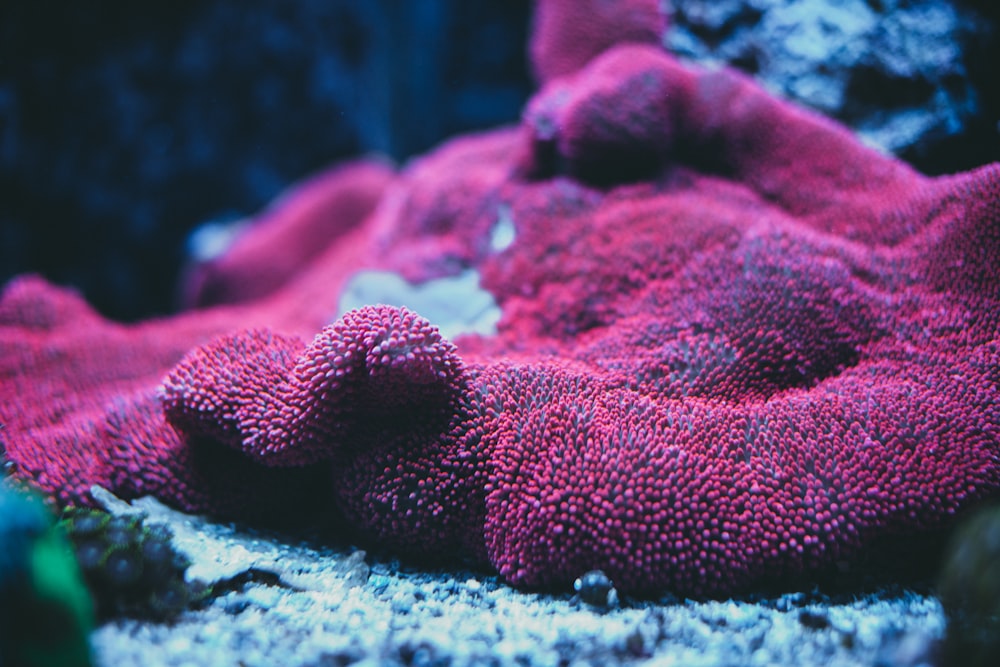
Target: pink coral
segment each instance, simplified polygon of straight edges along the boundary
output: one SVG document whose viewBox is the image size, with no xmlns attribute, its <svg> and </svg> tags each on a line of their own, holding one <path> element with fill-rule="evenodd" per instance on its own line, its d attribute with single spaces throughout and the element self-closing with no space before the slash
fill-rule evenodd
<svg viewBox="0 0 1000 667">
<path fill-rule="evenodd" d="M 652 46 L 619 47 L 607 50 L 576 76 L 560 78 L 547 84 L 531 101 L 524 114 L 526 124 L 533 132 L 534 175 L 543 177 L 548 172 L 557 171 L 590 181 L 616 182 L 648 175 L 658 164 L 670 157 L 675 129 L 673 110 L 677 108 L 671 86 L 677 79 L 665 65 L 663 52 Z"/>
<path fill-rule="evenodd" d="M 659 0 L 536 0 L 529 50 L 536 80 L 543 84 L 555 78 L 573 73 L 587 64 L 591 59 L 612 46 L 624 43 L 661 44 L 666 30 L 666 15 Z"/>
<path fill-rule="evenodd" d="M 1000 494 L 1000 164 L 933 180 L 862 146 L 844 128 L 775 99 L 737 73 L 691 69 L 647 45 L 615 46 L 544 87 L 529 105 L 523 126 L 456 140 L 404 170 L 368 218 L 351 225 L 301 272 L 268 297 L 128 327 L 103 321 L 78 298 L 30 277 L 12 281 L 0 302 L 0 421 L 13 471 L 64 502 L 87 502 L 87 485 L 98 482 L 128 497 L 150 492 L 185 508 L 243 516 L 279 514 L 308 503 L 342 515 L 363 534 L 412 555 L 440 559 L 470 557 L 491 565 L 514 584 L 567 586 L 588 569 L 603 568 L 623 592 L 667 589 L 686 594 L 729 594 L 768 578 L 807 575 L 856 560 L 885 539 L 926 539 L 968 509 Z M 474 267 L 503 311 L 497 334 L 444 340 L 430 322 L 405 309 L 374 305 L 334 318 L 340 289 L 361 268 L 396 270 L 415 281 Z M 497 249 L 489 237 L 500 220 L 514 226 L 514 242 Z"/>
<path fill-rule="evenodd" d="M 361 224 L 371 212 L 393 177 L 393 171 L 388 165 L 371 161 L 358 161 L 329 169 L 312 177 L 278 199 L 268 211 L 254 219 L 248 228 L 244 228 L 223 255 L 200 260 L 187 269 L 182 296 L 186 305 L 201 307 L 222 303 L 238 303 L 256 300 L 274 292 L 294 277 L 352 228 Z"/>
<path fill-rule="evenodd" d="M 265 330 L 252 330 L 225 336 L 188 354 L 165 378 L 160 394 L 167 420 L 194 436 L 206 436 L 238 449 L 269 465 L 302 465 L 329 458 L 350 445 L 351 431 L 362 421 L 384 418 L 410 410 L 429 411 L 449 405 L 463 367 L 452 344 L 442 339 L 438 331 L 425 320 L 407 310 L 381 306 L 354 310 L 320 332 L 307 348 L 297 339 L 275 335 Z"/>
</svg>

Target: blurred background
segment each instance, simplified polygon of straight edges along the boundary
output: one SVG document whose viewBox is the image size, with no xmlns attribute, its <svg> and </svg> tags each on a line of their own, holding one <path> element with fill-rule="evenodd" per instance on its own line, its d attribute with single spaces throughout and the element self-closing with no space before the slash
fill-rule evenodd
<svg viewBox="0 0 1000 667">
<path fill-rule="evenodd" d="M 400 164 L 455 134 L 515 122 L 534 87 L 526 56 L 531 0 L 86 0 L 1 0 L 0 5 L 0 283 L 21 272 L 38 272 L 57 283 L 76 286 L 103 315 L 126 321 L 172 312 L 188 236 L 197 225 L 251 216 L 290 184 L 331 164 L 363 154 L 382 153 Z M 931 174 L 955 172 L 1000 159 L 1000 96 L 995 63 L 1000 62 L 996 36 L 999 3 L 988 0 L 671 0 L 667 48 L 688 58 L 739 66 L 772 90 L 848 123 L 867 141 Z"/>
</svg>

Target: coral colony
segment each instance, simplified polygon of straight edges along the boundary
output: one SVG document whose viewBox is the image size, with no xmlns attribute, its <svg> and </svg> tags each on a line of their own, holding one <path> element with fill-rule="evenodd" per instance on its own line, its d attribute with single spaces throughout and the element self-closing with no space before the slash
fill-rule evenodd
<svg viewBox="0 0 1000 667">
<path fill-rule="evenodd" d="M 1000 164 L 933 179 L 861 145 L 845 128 L 773 97 L 736 71 L 683 65 L 657 45 L 664 26 L 655 1 L 635 1 L 622 13 L 573 22 L 558 20 L 580 3 L 541 2 L 531 49 L 540 85 L 518 126 L 454 139 L 397 173 L 369 161 L 345 165 L 288 194 L 219 257 L 192 273 L 187 292 L 195 308 L 173 317 L 128 326 L 104 320 L 74 293 L 28 275 L 9 282 L 0 301 L 0 418 L 12 473 L 63 504 L 92 505 L 89 488 L 96 483 L 127 499 L 149 493 L 179 508 L 250 520 L 314 513 L 343 519 L 362 535 L 412 557 L 476 559 L 514 585 L 572 587 L 576 578 L 599 568 L 622 593 L 656 591 L 723 596 L 774 577 L 804 576 L 859 559 L 887 539 L 925 539 L 1000 490 Z M 416 304 L 371 304 L 341 312 L 341 294 L 366 272 L 389 272 L 419 286 L 474 271 L 499 310 L 495 331 L 444 336 Z"/>
</svg>

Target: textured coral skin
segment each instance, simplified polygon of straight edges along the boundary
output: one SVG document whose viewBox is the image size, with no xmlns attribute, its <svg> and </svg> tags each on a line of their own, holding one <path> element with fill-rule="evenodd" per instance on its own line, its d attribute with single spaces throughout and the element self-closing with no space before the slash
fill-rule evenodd
<svg viewBox="0 0 1000 667">
<path fill-rule="evenodd" d="M 350 446 L 353 432 L 361 423 L 410 411 L 423 414 L 451 403 L 463 366 L 452 344 L 442 339 L 436 328 L 406 309 L 370 306 L 349 312 L 319 333 L 306 349 L 297 339 L 279 336 L 264 330 L 250 330 L 226 336 L 192 352 L 171 371 L 163 382 L 160 397 L 167 420 L 190 435 L 207 437 L 237 449 L 268 465 L 299 466 L 334 457 Z"/>
<path fill-rule="evenodd" d="M 661 0 L 536 0 L 529 50 L 536 80 L 541 83 L 575 72 L 600 53 L 617 44 L 636 43 L 657 45 L 661 43 L 667 27 L 666 14 L 661 9 Z"/>
<path fill-rule="evenodd" d="M 440 559 L 468 557 L 493 565 L 513 585 L 567 587 L 584 572 L 601 568 L 621 591 L 727 595 L 768 579 L 805 575 L 857 560 L 881 539 L 926 536 L 1000 491 L 1000 164 L 933 180 L 859 145 L 845 129 L 781 102 L 733 72 L 690 69 L 649 46 L 625 45 L 606 50 L 582 69 L 542 88 L 519 127 L 458 139 L 407 168 L 389 187 L 374 214 L 344 234 L 295 279 L 267 298 L 127 327 L 103 321 L 72 295 L 30 277 L 9 283 L 0 302 L 0 420 L 14 472 L 64 502 L 88 502 L 87 484 L 98 482 L 125 496 L 151 492 L 181 507 L 247 518 L 328 506 L 369 537 L 413 556 Z M 360 267 L 400 270 L 414 281 L 473 266 L 504 312 L 496 336 L 442 340 L 433 325 L 407 310 L 380 306 L 353 311 L 330 325 L 340 287 Z M 517 238 L 501 252 L 490 248 L 490 230 L 501 217 L 513 221 Z M 638 115 L 624 107 L 641 81 L 652 81 Z M 635 158 L 635 170 L 601 168 Z"/>
<path fill-rule="evenodd" d="M 543 176 L 546 169 L 555 169 L 583 180 L 613 182 L 644 176 L 670 155 L 676 123 L 672 117 L 673 94 L 669 66 L 665 66 L 662 51 L 652 46 L 615 47 L 595 59 L 582 75 L 563 78 L 550 83 L 533 99 L 523 115 L 533 134 L 534 175 Z"/>
<path fill-rule="evenodd" d="M 388 165 L 372 161 L 359 161 L 334 167 L 303 182 L 278 199 L 268 211 L 254 219 L 249 229 L 245 229 L 223 255 L 196 264 L 188 269 L 182 294 L 183 302 L 190 307 L 202 307 L 222 303 L 238 303 L 252 301 L 272 293 L 299 273 L 328 246 L 369 215 L 393 177 L 393 171 Z"/>
</svg>

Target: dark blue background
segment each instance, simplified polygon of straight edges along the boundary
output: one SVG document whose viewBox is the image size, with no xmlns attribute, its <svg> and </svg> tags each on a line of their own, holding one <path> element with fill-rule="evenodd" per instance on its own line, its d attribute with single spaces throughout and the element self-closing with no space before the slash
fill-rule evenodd
<svg viewBox="0 0 1000 667">
<path fill-rule="evenodd" d="M 532 88 L 525 57 L 530 1 L 446 0 L 146 0 L 94 0 L 88 1 L 6 0 L 0 4 L 0 282 L 21 271 L 41 272 L 52 281 L 76 285 L 101 312 L 118 319 L 135 319 L 174 309 L 176 284 L 186 236 L 200 222 L 245 216 L 261 208 L 287 185 L 331 163 L 368 152 L 385 153 L 400 162 L 457 133 L 515 121 Z"/>
</svg>

